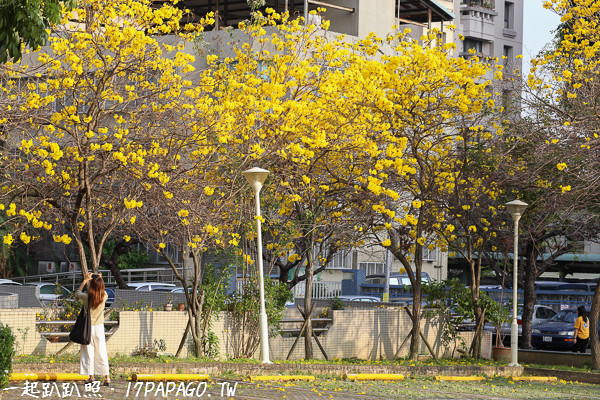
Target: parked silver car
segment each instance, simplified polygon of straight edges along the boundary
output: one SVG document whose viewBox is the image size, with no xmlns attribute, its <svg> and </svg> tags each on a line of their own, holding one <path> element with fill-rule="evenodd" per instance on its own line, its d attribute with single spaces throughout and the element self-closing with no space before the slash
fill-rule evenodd
<svg viewBox="0 0 600 400">
<path fill-rule="evenodd" d="M 350 301 L 369 302 L 381 302 L 380 298 L 375 296 L 359 295 L 342 295 L 337 298 L 343 301 Z"/>
<path fill-rule="evenodd" d="M 19 286 L 23 285 L 21 283 L 8 279 L 0 279 L 0 285 L 6 285 Z"/>
<path fill-rule="evenodd" d="M 38 297 L 41 302 L 46 305 L 52 304 L 54 302 L 64 298 L 68 296 L 72 292 L 63 286 L 62 286 L 52 282 L 35 282 L 31 283 L 25 283 L 25 285 L 38 287 L 39 291 Z"/>
<path fill-rule="evenodd" d="M 531 326 L 533 327 L 541 323 L 545 322 L 558 313 L 548 306 L 539 305 L 535 305 L 532 320 Z M 512 308 L 510 308 L 510 314 L 511 318 L 510 322 L 504 323 L 501 327 L 500 334 L 505 337 L 510 338 L 511 334 L 512 314 Z M 522 316 L 523 306 L 519 305 L 517 309 L 518 336 L 522 336 Z"/>
<path fill-rule="evenodd" d="M 152 291 L 158 288 L 170 287 L 175 288 L 176 286 L 175 284 L 156 282 L 136 282 L 134 283 L 128 283 L 129 288 L 140 291 Z"/>
</svg>

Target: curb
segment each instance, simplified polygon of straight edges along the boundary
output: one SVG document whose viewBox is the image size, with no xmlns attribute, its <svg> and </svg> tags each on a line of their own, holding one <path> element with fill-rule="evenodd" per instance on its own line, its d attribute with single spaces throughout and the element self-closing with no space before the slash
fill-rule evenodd
<svg viewBox="0 0 600 400">
<path fill-rule="evenodd" d="M 342 377 L 346 380 L 354 381 L 361 380 L 365 380 L 374 381 L 372 380 L 381 381 L 404 380 L 405 376 L 401 374 L 346 374 Z"/>
<path fill-rule="evenodd" d="M 220 362 L 206 363 L 184 363 L 170 362 L 168 363 L 120 363 L 111 365 L 111 373 L 115 375 L 154 374 L 206 374 L 212 376 L 216 376 L 225 372 L 243 376 L 252 376 L 267 375 L 271 376 L 284 375 L 337 375 L 341 376 L 351 374 L 401 374 L 405 376 L 420 377 L 449 376 L 469 376 L 473 375 L 506 377 L 523 375 L 524 367 L 492 366 L 412 366 L 390 365 L 362 365 L 340 364 L 265 364 L 225 363 Z M 79 368 L 79 363 L 13 363 L 13 372 L 26 372 L 37 371 L 46 373 L 69 372 L 77 372 Z M 527 373 L 533 375 L 545 375 L 536 373 Z"/>
<path fill-rule="evenodd" d="M 521 377 L 553 377 L 559 380 L 570 381 L 600 385 L 600 373 L 590 372 L 557 370 L 546 368 L 491 366 L 412 366 L 384 365 L 345 365 L 323 364 L 244 364 L 221 363 L 121 363 L 111 366 L 112 375 L 173 374 L 177 375 L 186 374 L 192 374 L 219 375 L 225 372 L 245 376 L 275 376 L 280 377 L 280 375 L 297 376 L 304 372 L 308 375 L 337 375 L 341 376 L 360 374 L 399 374 L 415 377 L 432 377 L 441 376 L 468 377 L 474 375 L 490 377 L 503 377 L 517 380 Z M 69 380 L 88 379 L 78 373 L 79 365 L 75 363 L 14 363 L 11 379 L 17 376 L 27 376 L 26 380 L 46 379 L 55 380 L 57 375 L 70 376 Z M 33 375 L 31 371 L 41 371 Z"/>
<path fill-rule="evenodd" d="M 596 384 L 600 384 L 600 373 L 591 372 L 571 371 L 556 370 L 552 369 L 542 368 L 524 367 L 524 374 L 528 375 L 532 375 L 550 377 L 555 377 L 560 380 L 569 381 L 574 381 L 583 383 Z"/>
</svg>

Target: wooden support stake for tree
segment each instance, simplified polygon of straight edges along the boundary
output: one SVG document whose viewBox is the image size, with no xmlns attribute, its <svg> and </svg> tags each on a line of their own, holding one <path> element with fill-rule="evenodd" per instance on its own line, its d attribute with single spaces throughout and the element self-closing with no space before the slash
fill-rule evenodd
<svg viewBox="0 0 600 400">
<path fill-rule="evenodd" d="M 394 356 L 394 358 L 398 358 L 398 355 L 401 350 L 407 342 L 410 337 L 411 339 L 412 333 L 412 329 L 407 336 L 405 338 L 400 346 L 397 350 Z"/>
<path fill-rule="evenodd" d="M 300 331 L 288 354 L 285 360 L 289 360 L 290 357 L 297 344 L 302 336 L 302 334 L 305 330 L 306 326 L 310 319 L 306 317 L 305 313 L 302 311 L 298 305 L 296 305 L 301 315 L 304 319 L 304 321 Z M 308 315 L 309 317 L 312 313 L 315 304 L 314 302 L 311 306 L 310 313 L 309 311 Z"/>
<path fill-rule="evenodd" d="M 321 351 L 325 359 L 328 361 L 328 357 L 323 347 L 317 337 L 313 329 L 312 334 L 312 335 Z"/>
<path fill-rule="evenodd" d="M 422 331 L 420 330 L 419 332 L 421 337 L 430 353 L 436 362 L 438 359 L 432 348 L 428 342 Z M 410 311 L 407 307 L 404 307 L 405 311 L 408 313 L 409 317 L 411 320 L 413 319 L 412 314 Z M 411 329 L 411 333 L 412 335 L 412 331 Z"/>
<path fill-rule="evenodd" d="M 181 340 L 177 351 L 175 355 L 175 357 L 179 357 L 180 354 L 183 348 L 185 343 L 187 340 L 187 335 L 188 335 L 191 328 L 191 322 L 188 316 L 188 321 L 183 336 Z"/>
<path fill-rule="evenodd" d="M 314 302 L 311 306 L 310 312 L 308 313 L 308 317 L 297 304 L 296 306 L 304 319 L 304 322 L 298 335 L 291 349 L 286 358 L 288 361 L 299 340 L 304 332 L 307 325 L 310 321 L 310 317 L 314 308 L 315 304 Z M 312 338 L 314 338 L 317 344 L 325 359 L 328 360 L 328 357 L 325 351 L 313 329 L 312 334 Z"/>
<path fill-rule="evenodd" d="M 422 331 L 420 331 L 420 335 L 425 344 L 435 361 L 438 361 L 438 357 L 436 355 L 434 351 L 428 342 Z"/>
</svg>

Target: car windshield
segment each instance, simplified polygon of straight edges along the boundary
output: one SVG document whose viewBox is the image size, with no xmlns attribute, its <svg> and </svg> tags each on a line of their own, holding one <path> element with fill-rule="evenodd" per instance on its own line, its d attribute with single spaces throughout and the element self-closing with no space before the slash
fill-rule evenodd
<svg viewBox="0 0 600 400">
<path fill-rule="evenodd" d="M 561 322 L 574 323 L 577 317 L 577 315 L 576 311 L 570 310 L 560 310 L 556 315 L 552 317 L 549 321 L 557 322 Z"/>
</svg>

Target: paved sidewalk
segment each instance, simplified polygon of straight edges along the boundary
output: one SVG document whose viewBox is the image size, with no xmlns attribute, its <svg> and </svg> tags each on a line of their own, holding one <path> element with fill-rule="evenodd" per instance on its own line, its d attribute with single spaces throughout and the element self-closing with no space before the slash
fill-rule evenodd
<svg viewBox="0 0 600 400">
<path fill-rule="evenodd" d="M 346 400 L 383 398 L 379 396 L 371 397 L 364 394 L 336 391 L 328 391 L 274 384 L 260 383 L 261 384 L 230 380 L 224 380 L 208 383 L 196 381 L 188 382 L 135 382 L 119 380 L 113 380 L 111 386 L 107 387 L 79 382 L 12 382 L 2 395 L 2 400 L 25 399 L 46 399 L 50 400 L 65 399 L 77 400 L 82 399 L 177 399 L 181 400 L 192 399 L 217 399 L 254 400 L 258 399 L 313 400 L 329 399 L 334 400 Z"/>
<path fill-rule="evenodd" d="M 111 387 L 103 387 L 98 383 L 86 384 L 81 381 L 51 382 L 12 382 L 2 394 L 2 400 L 29 399 L 68 399 L 77 400 L 90 399 L 149 400 L 160 399 L 183 400 L 205 399 L 258 400 L 399 400 L 428 399 L 545 400 L 549 398 L 599 400 L 600 396 L 600 386 L 589 383 L 600 383 L 600 374 L 519 367 L 472 366 L 418 367 L 371 365 L 276 364 L 272 365 L 224 363 L 152 363 L 134 364 L 120 363 L 112 366 L 113 380 Z M 207 383 L 199 381 L 183 382 L 138 382 L 125 380 L 134 373 L 207 373 L 214 379 Z M 55 373 L 62 372 L 76 372 L 77 365 L 72 363 L 15 363 L 12 368 L 17 372 Z M 389 382 L 349 381 L 341 379 L 345 373 L 400 373 L 409 377 L 403 381 Z M 276 382 L 249 382 L 246 377 L 254 375 L 291 375 L 295 374 L 320 376 L 316 381 L 288 383 Z M 507 376 L 521 376 L 524 372 L 528 375 L 557 376 L 559 383 L 544 383 L 512 382 Z M 431 379 L 436 375 L 447 375 L 458 376 L 481 375 L 488 376 L 483 382 L 436 382 Z M 573 383 L 569 381 L 590 382 L 585 384 Z"/>
<path fill-rule="evenodd" d="M 220 379 L 207 383 L 198 381 L 184 382 L 135 382 L 115 379 L 110 387 L 102 387 L 98 385 L 87 385 L 81 382 L 14 382 L 2 395 L 2 400 L 29 399 L 45 399 L 54 400 L 61 399 L 84 400 L 92 399 L 129 400 L 156 400 L 160 399 L 181 400 L 207 399 L 252 400 L 414 400 L 452 399 L 503 400 L 545 400 L 549 398 L 595 400 L 600 399 L 600 387 L 593 385 L 582 385 L 575 383 L 546 383 L 510 382 L 504 378 L 497 378 L 487 382 L 455 382 L 441 383 L 426 379 L 418 379 L 395 382 L 338 382 L 322 379 L 318 382 L 298 384 L 274 383 L 253 383 L 231 379 Z"/>
</svg>

